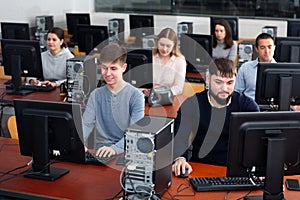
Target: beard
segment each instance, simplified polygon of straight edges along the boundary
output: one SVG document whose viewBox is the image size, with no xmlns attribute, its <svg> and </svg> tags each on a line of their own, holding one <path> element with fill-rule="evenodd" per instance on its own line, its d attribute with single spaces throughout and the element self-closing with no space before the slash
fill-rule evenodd
<svg viewBox="0 0 300 200">
<path fill-rule="evenodd" d="M 209 88 L 209 94 L 218 104 L 223 106 L 227 105 L 227 104 L 233 93 L 233 92 L 229 94 L 227 98 L 221 98 L 216 94 Z"/>
</svg>

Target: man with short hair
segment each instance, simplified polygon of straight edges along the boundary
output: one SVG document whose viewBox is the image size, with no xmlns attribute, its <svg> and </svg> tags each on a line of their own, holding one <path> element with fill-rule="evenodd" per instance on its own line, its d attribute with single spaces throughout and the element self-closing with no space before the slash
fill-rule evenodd
<svg viewBox="0 0 300 200">
<path fill-rule="evenodd" d="M 190 174 L 192 170 L 191 165 L 187 162 L 188 158 L 188 153 L 192 154 L 189 161 L 220 165 L 226 165 L 227 161 L 227 152 L 229 136 L 229 132 L 230 116 L 232 112 L 236 112 L 259 111 L 259 107 L 254 100 L 241 93 L 234 91 L 236 76 L 236 67 L 232 61 L 226 58 L 217 58 L 209 67 L 209 73 L 205 82 L 208 84 L 208 89 L 196 94 L 185 101 L 179 109 L 175 122 L 174 156 L 175 160 L 172 167 L 173 172 L 177 176 L 186 171 L 187 169 Z M 190 147 L 192 147 L 191 153 Z"/>
<path fill-rule="evenodd" d="M 262 33 L 257 36 L 255 43 L 255 50 L 257 51 L 258 55 L 257 59 L 242 64 L 238 71 L 235 88 L 236 91 L 245 93 L 245 94 L 253 99 L 255 99 L 256 84 L 257 70 L 258 63 L 263 62 L 276 63 L 276 62 L 273 57 L 274 55 L 275 48 L 274 39 L 270 34 L 266 33 Z"/>
<path fill-rule="evenodd" d="M 90 95 L 83 117 L 83 133 L 85 143 L 95 126 L 96 129 L 96 148 L 97 150 L 96 155 L 100 157 L 108 157 L 125 152 L 124 151 L 124 132 L 127 127 L 144 117 L 144 95 L 135 87 L 124 81 L 122 74 L 126 69 L 127 65 L 126 63 L 127 53 L 126 49 L 115 43 L 111 43 L 103 48 L 100 54 L 100 62 L 101 72 L 106 84 L 100 88 L 96 88 Z"/>
</svg>

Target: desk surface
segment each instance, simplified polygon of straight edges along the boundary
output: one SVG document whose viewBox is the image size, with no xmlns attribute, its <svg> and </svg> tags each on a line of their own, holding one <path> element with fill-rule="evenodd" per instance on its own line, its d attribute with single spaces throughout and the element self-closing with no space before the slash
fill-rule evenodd
<svg viewBox="0 0 300 200">
<path fill-rule="evenodd" d="M 145 115 L 156 116 L 174 118 L 176 118 L 178 109 L 179 109 L 181 105 L 187 97 L 186 97 L 182 95 L 176 95 L 178 96 L 174 96 L 174 101 L 172 105 L 161 106 L 157 107 L 152 107 L 148 105 L 148 103 L 145 104 Z"/>
<path fill-rule="evenodd" d="M 6 90 L 6 85 L 4 84 L 5 80 L 0 80 L 0 86 L 1 102 L 11 104 L 14 99 L 27 99 L 36 100 L 51 101 L 60 102 L 58 101 L 63 101 L 64 98 L 65 97 L 60 95 L 60 90 L 61 89 L 57 88 L 55 90 L 47 92 L 35 92 L 25 95 L 13 95 L 5 94 Z"/>
<path fill-rule="evenodd" d="M 69 169 L 69 173 L 54 182 L 25 178 L 22 176 L 15 177 L 0 184 L 0 193 L 11 192 L 10 194 L 19 195 L 40 195 L 46 197 L 51 197 L 63 199 L 103 199 L 112 198 L 121 191 L 121 188 L 119 180 L 121 172 L 121 166 L 116 166 L 114 160 L 110 166 L 100 166 L 88 165 L 64 162 L 58 162 L 52 165 L 55 167 L 59 167 Z M 20 156 L 18 142 L 19 141 L 6 138 L 0 138 L 0 176 L 4 172 L 26 164 L 30 159 L 30 157 Z M 173 177 L 171 186 L 165 194 L 163 195 L 164 199 L 171 199 L 171 195 L 179 199 L 218 199 L 222 200 L 227 193 L 223 191 L 213 192 L 199 192 L 195 193 L 191 188 L 178 192 L 179 187 L 182 188 L 188 184 L 188 180 L 176 177 Z M 226 172 L 226 168 L 224 167 L 208 165 L 196 163 L 191 163 L 193 167 L 193 171 L 190 177 L 202 177 L 225 176 Z M 249 192 L 247 191 L 233 191 L 228 194 L 228 199 L 236 199 L 245 195 Z M 285 189 L 285 195 L 286 199 L 298 199 L 300 192 L 294 191 L 289 191 Z M 259 195 L 263 193 L 260 191 L 253 191 L 250 195 Z M 18 173 L 24 169 L 17 171 Z M 0 181 L 4 179 L 1 177 Z M 9 177 L 8 175 L 3 178 Z M 296 177 L 300 180 L 299 176 Z"/>
</svg>

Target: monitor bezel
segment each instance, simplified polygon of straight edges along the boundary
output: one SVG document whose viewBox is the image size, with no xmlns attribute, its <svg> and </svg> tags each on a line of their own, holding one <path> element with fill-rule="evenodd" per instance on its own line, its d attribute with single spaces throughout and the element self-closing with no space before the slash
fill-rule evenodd
<svg viewBox="0 0 300 200">
<path fill-rule="evenodd" d="M 50 167 L 52 159 L 57 159 L 65 161 L 80 163 L 85 163 L 85 153 L 83 139 L 81 115 L 81 105 L 76 103 L 72 103 L 54 102 L 33 100 L 15 99 L 13 103 L 14 104 L 19 141 L 20 153 L 25 156 L 31 156 L 33 160 L 32 168 L 32 172 L 28 174 L 25 174 L 27 177 L 53 181 L 63 175 L 58 176 L 57 178 L 55 174 L 51 175 L 53 167 Z"/>
<path fill-rule="evenodd" d="M 206 71 L 209 64 L 210 64 L 212 60 L 212 56 L 213 46 L 212 48 L 213 40 L 213 36 L 211 35 L 199 34 L 192 34 L 184 33 L 180 35 L 180 50 L 183 55 L 184 55 L 187 62 L 187 72 L 199 72 Z M 200 40 L 209 42 L 208 43 L 208 48 L 205 47 L 199 42 Z"/>
<path fill-rule="evenodd" d="M 287 36 L 290 37 L 300 37 L 300 20 L 292 19 L 288 19 L 287 22 Z M 297 34 L 294 33 L 296 30 Z"/>
<path fill-rule="evenodd" d="M 1 31 L 2 39 L 11 39 L 26 40 L 30 40 L 30 32 L 29 25 L 28 23 L 16 22 L 1 22 Z M 5 30 L 10 29 L 12 28 L 16 31 L 20 31 L 20 29 L 25 29 L 20 32 L 21 36 L 20 34 L 21 37 L 8 37 L 5 32 Z"/>
<path fill-rule="evenodd" d="M 297 46 L 300 50 L 300 37 L 276 37 L 275 40 L 275 45 L 276 47 L 274 53 L 274 59 L 278 62 L 300 62 L 300 54 L 299 52 L 298 59 L 297 61 L 290 59 L 291 53 L 296 53 L 297 51 L 292 52 L 292 49 L 290 49 L 294 46 Z M 287 49 L 286 47 L 284 50 L 284 46 L 288 46 L 289 48 Z M 285 54 L 285 57 L 282 55 Z M 287 57 L 289 58 L 286 58 Z"/>
<path fill-rule="evenodd" d="M 123 75 L 123 79 L 127 82 L 138 88 L 147 88 L 151 89 L 153 86 L 153 56 L 152 49 L 131 48 L 127 48 L 127 57 L 126 64 L 127 62 L 127 67 Z M 138 63 L 138 65 L 132 66 L 132 63 L 130 63 L 129 59 L 140 60 L 146 60 L 141 63 Z"/>
<path fill-rule="evenodd" d="M 78 35 L 77 36 L 77 42 L 79 49 L 80 52 L 84 52 L 87 54 L 88 54 L 96 48 L 96 52 L 99 50 L 97 49 L 101 49 L 108 44 L 108 39 L 109 37 L 108 32 L 108 28 L 107 26 L 93 25 L 80 24 L 78 25 L 77 26 L 77 31 Z M 91 34 L 92 36 L 91 41 L 92 39 L 92 44 L 87 44 L 87 37 L 90 36 Z M 97 34 L 101 34 L 101 37 L 97 37 Z"/>
<path fill-rule="evenodd" d="M 300 79 L 295 78 L 300 76 L 300 63 L 258 63 L 257 70 L 255 101 L 260 105 L 269 105 L 274 106 L 278 105 L 278 110 L 290 110 L 290 105 L 300 105 L 300 92 L 297 88 L 299 84 L 295 84 L 296 81 L 300 81 Z M 277 79 L 273 79 L 276 75 Z M 273 78 L 269 82 L 268 79 Z M 299 98 L 297 94 L 297 93 L 299 93 Z"/>
<path fill-rule="evenodd" d="M 264 196 L 272 197 L 270 199 L 280 199 L 273 197 L 283 196 L 283 179 L 284 175 L 299 175 L 300 173 L 299 155 L 300 135 L 300 113 L 292 111 L 279 111 L 277 112 L 232 112 L 231 114 L 230 121 L 227 166 L 227 170 L 226 175 L 229 177 L 248 177 L 252 179 L 264 177 Z"/>
</svg>

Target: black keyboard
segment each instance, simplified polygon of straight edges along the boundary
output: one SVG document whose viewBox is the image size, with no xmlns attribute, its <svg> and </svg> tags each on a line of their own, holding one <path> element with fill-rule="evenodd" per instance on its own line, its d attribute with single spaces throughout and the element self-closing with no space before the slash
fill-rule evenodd
<svg viewBox="0 0 300 200">
<path fill-rule="evenodd" d="M 89 152 L 85 152 L 85 163 L 88 164 L 100 165 L 101 166 L 107 164 L 116 158 L 114 157 L 116 156 L 105 157 L 101 157 L 97 156 L 93 153 Z"/>
<path fill-rule="evenodd" d="M 191 178 L 189 179 L 195 191 L 199 192 L 202 191 L 220 191 L 241 190 L 254 190 L 263 189 L 264 183 L 262 180 L 258 179 L 253 180 L 247 177 L 200 177 L 202 178 L 196 177 L 198 178 Z"/>
<path fill-rule="evenodd" d="M 42 92 L 46 92 L 51 91 L 55 89 L 55 87 L 43 85 L 39 86 L 35 85 L 31 85 L 27 84 L 29 85 L 25 84 L 27 85 L 23 85 L 22 84 L 21 89 L 26 90 L 38 91 Z"/>
</svg>

